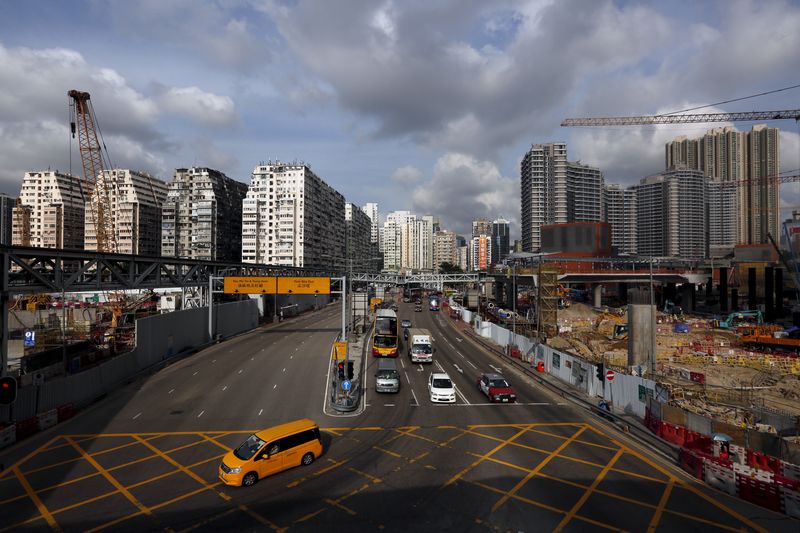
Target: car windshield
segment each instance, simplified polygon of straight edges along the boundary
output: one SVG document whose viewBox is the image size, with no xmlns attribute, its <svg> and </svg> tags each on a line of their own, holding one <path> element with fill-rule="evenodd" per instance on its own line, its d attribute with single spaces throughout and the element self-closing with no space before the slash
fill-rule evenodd
<svg viewBox="0 0 800 533">
<path fill-rule="evenodd" d="M 420 344 L 416 344 L 412 346 L 412 353 L 417 354 L 430 354 L 432 353 L 432 349 L 430 345 Z"/>
<path fill-rule="evenodd" d="M 378 373 L 378 378 L 385 379 L 397 379 L 398 375 L 397 371 L 393 370 L 379 370 Z"/>
<path fill-rule="evenodd" d="M 397 346 L 397 342 L 396 337 L 376 336 L 373 343 L 375 347 L 388 348 L 392 348 Z"/>
<path fill-rule="evenodd" d="M 435 378 L 433 381 L 433 387 L 435 388 L 448 389 L 452 388 L 452 384 L 450 380 L 451 379 L 439 378 Z"/>
<path fill-rule="evenodd" d="M 265 442 L 253 434 L 234 451 L 234 455 L 241 460 L 248 460 L 260 449 L 264 446 Z"/>
<path fill-rule="evenodd" d="M 493 379 L 491 380 L 490 381 L 490 386 L 493 387 L 502 388 L 506 388 L 509 386 L 507 382 L 503 379 Z"/>
<path fill-rule="evenodd" d="M 401 323 L 402 327 L 407 328 L 411 327 L 411 321 L 407 320 L 403 320 Z"/>
</svg>

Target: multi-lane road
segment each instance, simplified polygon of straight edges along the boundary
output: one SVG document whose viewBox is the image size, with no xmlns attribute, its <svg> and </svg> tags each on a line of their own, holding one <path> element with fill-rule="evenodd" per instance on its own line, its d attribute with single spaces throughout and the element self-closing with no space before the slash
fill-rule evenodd
<svg viewBox="0 0 800 533">
<path fill-rule="evenodd" d="M 7 468 L 0 479 L 0 523 L 6 529 L 182 531 L 256 530 L 329 531 L 621 531 L 798 531 L 798 522 L 732 498 L 701 485 L 664 460 L 568 402 L 541 389 L 451 327 L 447 316 L 401 303 L 399 315 L 432 332 L 436 347 L 433 365 L 412 365 L 404 352 L 398 359 L 403 387 L 398 394 L 374 393 L 375 360 L 368 354 L 363 377 L 368 385 L 363 411 L 355 417 L 325 415 L 330 348 L 339 328 L 340 310 L 333 307 L 236 337 L 182 360 L 153 375 L 126 386 L 73 419 L 7 450 L 0 459 Z M 222 455 L 255 430 L 300 417 L 314 418 L 323 429 L 325 452 L 313 465 L 283 472 L 245 489 L 220 484 L 216 471 Z M 490 404 L 475 385 L 479 373 L 500 370 L 517 392 L 517 404 Z M 448 372 L 458 388 L 456 404 L 431 404 L 426 383 L 432 370 Z"/>
</svg>

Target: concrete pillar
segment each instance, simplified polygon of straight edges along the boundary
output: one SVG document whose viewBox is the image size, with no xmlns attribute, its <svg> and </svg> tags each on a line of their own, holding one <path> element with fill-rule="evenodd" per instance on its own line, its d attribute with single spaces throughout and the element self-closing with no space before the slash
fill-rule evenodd
<svg viewBox="0 0 800 533">
<path fill-rule="evenodd" d="M 681 295 L 681 306 L 686 313 L 692 313 L 694 310 L 694 285 L 690 283 L 686 283 L 681 285 L 680 293 Z"/>
<path fill-rule="evenodd" d="M 775 269 L 775 316 L 778 318 L 785 318 L 785 311 L 783 305 L 783 269 L 779 267 Z"/>
<path fill-rule="evenodd" d="M 514 300 L 516 296 L 515 293 L 515 286 L 513 279 L 508 283 L 506 285 L 505 300 L 505 304 L 508 309 L 513 309 L 515 304 L 514 305 Z M 517 278 L 517 291 L 518 289 L 518 280 Z"/>
<path fill-rule="evenodd" d="M 748 268 L 748 310 L 757 310 L 757 299 L 756 286 L 757 282 L 756 275 L 756 269 L 751 267 L 752 268 Z"/>
<path fill-rule="evenodd" d="M 770 266 L 764 267 L 764 284 L 765 306 L 765 313 L 764 317 L 766 322 L 772 322 L 775 320 L 774 305 L 774 268 Z"/>
<path fill-rule="evenodd" d="M 649 288 L 637 287 L 628 290 L 628 366 L 642 366 L 649 374 L 650 363 L 653 359 L 653 343 L 655 308 L 650 305 L 650 297 Z"/>
<path fill-rule="evenodd" d="M 719 299 L 720 303 L 720 311 L 724 313 L 728 311 L 729 308 L 728 303 L 728 271 L 727 267 L 722 267 L 719 269 L 720 281 L 719 285 L 720 295 Z"/>
<path fill-rule="evenodd" d="M 593 307 L 602 307 L 602 284 L 597 284 L 592 287 L 593 291 Z"/>
<path fill-rule="evenodd" d="M 734 311 L 738 311 L 740 310 L 739 301 L 738 289 L 734 288 L 732 289 L 731 290 L 731 303 L 732 301 L 731 310 Z"/>
</svg>

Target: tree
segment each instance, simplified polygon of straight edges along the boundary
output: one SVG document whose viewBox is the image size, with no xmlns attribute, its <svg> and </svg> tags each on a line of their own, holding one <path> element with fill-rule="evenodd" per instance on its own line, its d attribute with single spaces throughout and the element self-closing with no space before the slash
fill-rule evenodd
<svg viewBox="0 0 800 533">
<path fill-rule="evenodd" d="M 457 265 L 453 264 L 449 262 L 442 262 L 439 266 L 440 273 L 445 274 L 454 274 L 463 273 L 463 270 Z"/>
</svg>

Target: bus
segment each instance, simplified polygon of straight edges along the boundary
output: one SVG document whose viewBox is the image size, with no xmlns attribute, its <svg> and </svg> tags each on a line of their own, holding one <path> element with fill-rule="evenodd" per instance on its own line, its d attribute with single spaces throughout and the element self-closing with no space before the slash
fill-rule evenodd
<svg viewBox="0 0 800 533">
<path fill-rule="evenodd" d="M 377 309 L 375 317 L 375 322 L 372 352 L 373 356 L 379 356 L 398 357 L 398 322 L 396 312 L 390 309 Z"/>
</svg>

